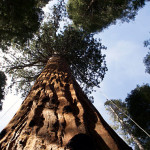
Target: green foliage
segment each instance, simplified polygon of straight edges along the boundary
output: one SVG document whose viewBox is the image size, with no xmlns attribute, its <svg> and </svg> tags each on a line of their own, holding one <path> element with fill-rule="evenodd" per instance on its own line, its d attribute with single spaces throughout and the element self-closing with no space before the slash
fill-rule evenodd
<svg viewBox="0 0 150 150">
<path fill-rule="evenodd" d="M 69 16 L 69 18 L 73 20 L 75 26 L 79 26 L 86 30 L 90 32 L 102 31 L 105 28 L 112 24 L 115 24 L 117 19 L 119 19 L 123 22 L 129 22 L 129 20 L 134 19 L 136 14 L 139 9 L 140 8 L 144 6 L 147 0 L 106 0 L 69 0 L 68 3 L 68 9 L 67 9 Z"/>
<path fill-rule="evenodd" d="M 40 23 L 43 18 L 43 12 L 41 8 L 42 7 L 50 0 L 1 0 L 0 3 L 0 49 L 1 47 L 3 51 L 7 49 L 8 46 L 11 46 L 11 43 L 17 43 L 22 44 L 26 42 L 29 38 L 32 38 L 33 33 L 34 33 L 38 30 Z"/>
<path fill-rule="evenodd" d="M 144 84 L 146 85 L 140 86 L 142 87 L 138 86 L 133 90 L 131 92 L 127 97 L 125 101 L 126 101 L 128 111 L 132 119 L 134 119 L 143 129 L 149 133 L 150 133 L 150 86 L 148 84 Z M 138 137 L 141 142 L 144 146 L 146 150 L 148 150 L 150 147 L 150 138 L 145 135 L 137 126 L 130 121 L 130 123 L 132 126 L 132 131 L 135 136 Z"/>
<path fill-rule="evenodd" d="M 146 72 L 150 74 L 150 52 L 148 52 L 148 53 L 144 59 L 144 63 L 146 67 Z M 144 45 L 145 47 L 149 47 L 149 51 L 150 49 L 150 39 L 145 41 L 144 40 Z"/>
<path fill-rule="evenodd" d="M 6 77 L 4 73 L 5 72 L 0 71 L 0 106 L 0 110 L 2 110 L 2 101 L 1 100 L 4 99 L 4 91 L 6 83 Z"/>
</svg>

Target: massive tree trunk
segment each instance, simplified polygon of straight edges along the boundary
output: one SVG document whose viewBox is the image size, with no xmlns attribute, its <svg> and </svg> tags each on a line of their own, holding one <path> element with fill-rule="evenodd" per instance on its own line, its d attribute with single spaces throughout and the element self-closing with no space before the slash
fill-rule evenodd
<svg viewBox="0 0 150 150">
<path fill-rule="evenodd" d="M 57 56 L 53 56 L 48 62 L 45 68 L 36 81 L 30 92 L 22 104 L 20 108 L 13 118 L 0 135 L 0 146 L 2 150 L 40 150 L 44 149 L 49 150 L 68 150 L 66 149 L 79 150 L 130 150 L 131 148 L 127 146 L 125 142 L 114 132 L 104 120 L 96 109 L 88 99 L 79 86 L 72 75 L 70 69 L 65 60 Z"/>
</svg>

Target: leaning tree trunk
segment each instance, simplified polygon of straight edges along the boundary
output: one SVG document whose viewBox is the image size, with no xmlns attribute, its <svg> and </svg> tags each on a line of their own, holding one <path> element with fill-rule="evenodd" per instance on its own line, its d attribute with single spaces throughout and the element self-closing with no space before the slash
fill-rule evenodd
<svg viewBox="0 0 150 150">
<path fill-rule="evenodd" d="M 144 150 L 144 149 L 140 142 L 132 133 L 130 129 L 119 116 L 114 109 L 110 106 L 109 106 L 112 112 L 113 112 L 117 119 L 120 123 L 123 129 L 125 129 L 131 137 L 136 144 L 139 148 L 139 150 Z"/>
<path fill-rule="evenodd" d="M 0 146 L 2 150 L 40 150 L 44 149 L 49 150 L 91 150 L 130 150 L 131 148 L 127 146 L 125 142 L 114 132 L 104 120 L 96 109 L 91 103 L 85 95 L 71 74 L 71 72 L 67 64 L 63 59 L 58 56 L 55 56 L 49 60 L 45 68 L 36 81 L 30 92 L 22 104 L 20 108 L 13 118 L 0 135 Z"/>
</svg>

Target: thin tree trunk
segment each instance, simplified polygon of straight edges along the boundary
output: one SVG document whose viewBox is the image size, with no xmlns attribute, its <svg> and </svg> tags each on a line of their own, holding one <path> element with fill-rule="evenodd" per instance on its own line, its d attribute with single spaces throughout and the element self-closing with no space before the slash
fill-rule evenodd
<svg viewBox="0 0 150 150">
<path fill-rule="evenodd" d="M 144 149 L 139 140 L 132 134 L 130 130 L 120 117 L 118 115 L 115 111 L 111 106 L 109 106 L 111 110 L 115 115 L 123 128 L 125 128 L 135 143 L 136 143 L 140 150 L 144 150 Z"/>
<path fill-rule="evenodd" d="M 131 149 L 108 125 L 103 119 L 99 113 L 92 104 L 87 98 L 71 74 L 69 67 L 63 58 L 62 60 L 59 56 L 53 56 L 48 62 L 42 73 L 40 74 L 30 92 L 22 104 L 20 108 L 16 114 L 0 135 L 0 146 L 2 150 L 43 150 L 64 150 L 66 149 L 79 150 L 130 150 Z"/>
</svg>

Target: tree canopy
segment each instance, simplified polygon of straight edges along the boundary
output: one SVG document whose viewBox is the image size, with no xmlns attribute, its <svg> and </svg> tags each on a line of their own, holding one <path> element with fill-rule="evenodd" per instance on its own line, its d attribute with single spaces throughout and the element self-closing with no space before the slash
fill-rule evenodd
<svg viewBox="0 0 150 150">
<path fill-rule="evenodd" d="M 65 58 L 68 63 L 69 64 L 73 74 L 76 78 L 83 86 L 85 92 L 89 92 L 95 86 L 99 86 L 99 84 L 104 77 L 106 70 L 107 70 L 105 60 L 105 56 L 101 52 L 102 49 L 106 49 L 106 47 L 102 45 L 99 39 L 95 39 L 93 34 L 90 34 L 83 30 L 78 29 L 74 29 L 71 25 L 66 26 L 61 32 L 58 27 L 60 22 L 59 17 L 53 17 L 57 16 L 58 11 L 56 11 L 56 7 L 54 7 L 54 14 L 52 18 L 48 22 L 43 24 L 40 28 L 36 34 L 34 34 L 34 38 L 28 42 L 29 43 L 23 46 L 17 45 L 16 46 L 13 51 L 9 53 L 9 57 L 4 57 L 7 62 L 7 71 L 12 75 L 13 83 L 17 83 L 19 87 L 19 90 L 22 90 L 24 94 L 29 90 L 33 82 L 38 76 L 47 62 L 49 58 L 55 55 L 59 55 Z M 9 58 L 11 54 L 11 59 Z"/>
<path fill-rule="evenodd" d="M 123 22 L 129 22 L 130 19 L 134 19 L 136 14 L 137 14 L 137 11 L 145 5 L 146 0 L 106 0 L 108 1 L 100 0 L 69 0 L 68 3 L 68 9 L 69 18 L 73 20 L 75 26 L 79 26 L 84 29 L 90 32 L 102 31 L 105 28 L 112 24 L 115 24 L 117 19 L 121 20 Z"/>
<path fill-rule="evenodd" d="M 6 83 L 6 77 L 4 73 L 5 72 L 0 71 L 0 106 L 0 110 L 2 110 L 2 101 L 1 100 L 4 99 L 4 91 Z"/>
<path fill-rule="evenodd" d="M 32 38 L 33 33 L 35 33 L 38 29 L 40 25 L 40 23 L 43 18 L 43 14 L 42 7 L 50 0 L 20 0 L 1 0 L 0 3 L 0 48 L 2 48 L 2 50 L 6 50 L 7 47 L 11 45 L 11 43 L 18 43 L 22 44 L 26 42 L 29 38 Z"/>
</svg>

